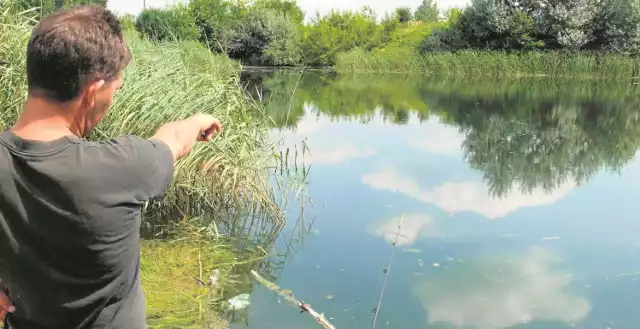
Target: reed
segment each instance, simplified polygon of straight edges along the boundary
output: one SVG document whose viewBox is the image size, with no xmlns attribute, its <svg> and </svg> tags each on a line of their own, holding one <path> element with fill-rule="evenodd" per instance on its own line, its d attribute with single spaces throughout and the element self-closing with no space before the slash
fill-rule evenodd
<svg viewBox="0 0 640 329">
<path fill-rule="evenodd" d="M 335 69 L 340 73 L 412 73 L 429 76 L 457 76 L 474 79 L 489 78 L 512 78 L 542 76 L 582 78 L 630 78 L 637 75 L 638 60 L 633 57 L 610 54 L 551 52 L 532 52 L 510 53 L 495 51 L 477 51 L 437 52 L 421 54 L 410 48 L 389 49 L 370 52 L 359 49 L 338 55 Z"/>
</svg>

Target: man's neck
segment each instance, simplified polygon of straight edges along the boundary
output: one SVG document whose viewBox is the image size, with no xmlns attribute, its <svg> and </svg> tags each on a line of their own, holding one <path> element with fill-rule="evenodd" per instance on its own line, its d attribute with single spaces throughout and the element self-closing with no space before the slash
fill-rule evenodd
<svg viewBox="0 0 640 329">
<path fill-rule="evenodd" d="M 68 113 L 68 109 L 48 101 L 41 98 L 29 97 L 24 106 L 23 111 L 14 125 L 9 130 L 19 137 L 30 140 L 45 141 L 51 141 L 59 139 L 66 136 L 78 136 L 72 129 L 73 125 L 71 120 L 64 115 Z"/>
</svg>

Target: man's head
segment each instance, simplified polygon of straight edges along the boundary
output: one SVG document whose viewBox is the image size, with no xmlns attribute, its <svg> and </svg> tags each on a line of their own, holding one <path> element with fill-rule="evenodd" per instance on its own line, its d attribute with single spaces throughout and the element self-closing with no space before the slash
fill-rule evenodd
<svg viewBox="0 0 640 329">
<path fill-rule="evenodd" d="M 67 113 L 60 113 L 74 122 L 74 129 L 86 137 L 105 115 L 113 100 L 114 93 L 122 84 L 121 72 L 128 64 L 131 58 L 128 48 L 124 41 L 118 20 L 111 12 L 98 5 L 87 5 L 61 10 L 43 18 L 35 28 L 29 41 L 27 51 L 27 76 L 30 98 L 39 98 L 56 105 Z"/>
</svg>

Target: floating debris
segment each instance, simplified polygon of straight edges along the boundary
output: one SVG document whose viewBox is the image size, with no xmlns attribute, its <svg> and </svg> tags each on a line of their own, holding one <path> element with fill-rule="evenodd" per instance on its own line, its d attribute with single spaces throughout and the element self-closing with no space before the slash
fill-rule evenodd
<svg viewBox="0 0 640 329">
<path fill-rule="evenodd" d="M 315 319 L 323 328 L 328 329 L 335 329 L 335 327 L 325 318 L 324 313 L 318 313 L 312 309 L 310 305 L 303 302 L 293 297 L 293 294 L 290 295 L 282 293 L 282 289 L 276 284 L 265 279 L 260 276 L 255 270 L 251 270 L 251 274 L 255 277 L 256 280 L 262 284 L 268 289 L 276 293 L 285 298 L 289 302 L 295 305 L 301 309 L 301 313 L 305 313 L 305 312 Z"/>
<path fill-rule="evenodd" d="M 432 263 L 433 267 L 438 267 L 442 266 L 438 263 L 433 263 L 433 265 Z"/>
<path fill-rule="evenodd" d="M 554 237 L 545 237 L 541 239 L 545 241 L 559 240 L 561 238 L 557 236 L 552 236 Z"/>
<path fill-rule="evenodd" d="M 413 248 L 407 248 L 409 249 L 404 249 L 403 252 L 412 253 L 422 253 L 422 250 Z"/>
<path fill-rule="evenodd" d="M 236 296 L 228 300 L 229 305 L 230 305 L 232 310 L 238 310 L 243 309 L 249 306 L 250 304 L 250 295 L 246 293 L 244 293 Z"/>
<path fill-rule="evenodd" d="M 326 298 L 324 299 L 330 300 L 334 298 L 334 296 L 332 295 L 328 295 L 324 297 Z"/>
</svg>

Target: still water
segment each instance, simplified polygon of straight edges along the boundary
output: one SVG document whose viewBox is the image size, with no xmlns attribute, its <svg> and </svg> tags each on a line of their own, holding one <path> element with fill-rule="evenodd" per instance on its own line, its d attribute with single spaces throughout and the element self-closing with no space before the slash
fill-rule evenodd
<svg viewBox="0 0 640 329">
<path fill-rule="evenodd" d="M 260 94 L 274 123 L 273 136 L 298 149 L 298 162 L 310 166 L 306 191 L 315 206 L 303 207 L 305 234 L 297 238 L 295 248 L 288 248 L 295 230 L 300 230 L 300 206 L 290 206 L 288 227 L 282 233 L 277 248 L 287 251 L 275 282 L 326 315 L 337 328 L 370 328 L 385 277 L 384 268 L 393 260 L 375 328 L 420 329 L 461 328 L 493 329 L 504 328 L 531 329 L 577 328 L 625 329 L 640 328 L 640 161 L 636 157 L 640 144 L 640 89 L 632 82 L 529 80 L 504 81 L 422 80 L 418 77 L 365 75 L 341 77 L 318 73 L 278 72 L 248 76 L 245 80 L 251 92 Z M 244 320 L 231 326 L 261 329 L 320 328 L 308 315 L 302 314 L 274 293 L 256 284 Z M 306 145 L 308 150 L 303 159 L 300 150 Z"/>
</svg>

